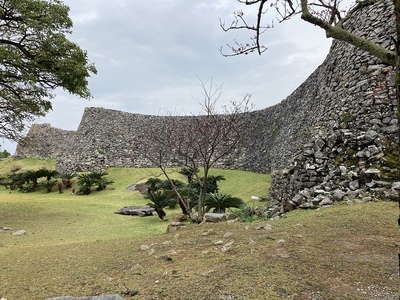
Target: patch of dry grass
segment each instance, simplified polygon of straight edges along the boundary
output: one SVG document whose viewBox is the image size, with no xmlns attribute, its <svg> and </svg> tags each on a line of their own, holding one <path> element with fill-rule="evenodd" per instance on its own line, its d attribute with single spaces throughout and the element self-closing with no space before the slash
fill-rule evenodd
<svg viewBox="0 0 400 300">
<path fill-rule="evenodd" d="M 61 241 L 45 244 L 20 247 L 9 240 L 0 250 L 1 257 L 0 274 L 0 296 L 9 300 L 24 299 L 43 299 L 50 296 L 69 295 L 78 296 L 122 292 L 126 287 L 139 291 L 141 295 L 124 299 L 339 299 L 398 299 L 399 282 L 397 264 L 397 255 L 399 248 L 396 220 L 398 215 L 397 203 L 390 202 L 380 202 L 349 205 L 338 205 L 325 209 L 305 211 L 298 210 L 279 220 L 250 223 L 189 224 L 174 233 L 143 237 L 120 236 L 114 239 L 91 239 L 65 242 Z M 29 235 L 21 237 L 13 237 L 13 239 L 30 239 Z M 270 224 L 273 229 L 256 228 Z"/>
</svg>

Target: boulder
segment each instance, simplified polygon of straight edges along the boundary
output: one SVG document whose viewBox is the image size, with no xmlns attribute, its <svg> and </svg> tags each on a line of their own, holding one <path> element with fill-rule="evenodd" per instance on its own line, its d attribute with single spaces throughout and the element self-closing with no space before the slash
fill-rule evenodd
<svg viewBox="0 0 400 300">
<path fill-rule="evenodd" d="M 127 215 L 146 216 L 152 216 L 154 212 L 155 214 L 155 209 L 151 207 L 145 206 L 126 206 L 120 209 L 115 212 L 117 214 Z"/>
<path fill-rule="evenodd" d="M 205 213 L 204 215 L 204 219 L 208 222 L 216 223 L 236 219 L 237 217 L 235 214 L 231 213 Z"/>
</svg>

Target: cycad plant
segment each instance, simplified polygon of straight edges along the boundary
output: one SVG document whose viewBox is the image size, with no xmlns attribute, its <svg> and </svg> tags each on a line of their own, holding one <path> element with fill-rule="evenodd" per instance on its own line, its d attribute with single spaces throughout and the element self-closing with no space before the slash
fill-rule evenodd
<svg viewBox="0 0 400 300">
<path fill-rule="evenodd" d="M 96 180 L 91 177 L 90 174 L 80 174 L 77 179 L 77 183 L 79 187 L 78 191 L 77 192 L 78 195 L 88 195 L 91 193 L 91 189 L 96 182 Z"/>
<path fill-rule="evenodd" d="M 48 193 L 52 192 L 52 188 L 58 183 L 58 180 L 52 179 L 48 180 L 47 180 L 40 182 L 40 185 L 46 188 L 47 192 Z"/>
<path fill-rule="evenodd" d="M 114 181 L 110 180 L 105 177 L 108 173 L 104 171 L 94 171 L 89 174 L 89 175 L 94 181 L 94 182 L 98 187 L 95 189 L 98 191 L 104 190 L 107 186 L 114 183 Z"/>
<path fill-rule="evenodd" d="M 213 212 L 218 213 L 225 213 L 227 208 L 233 207 L 235 208 L 239 208 L 245 204 L 243 200 L 240 198 L 231 196 L 230 194 L 223 194 L 218 193 L 214 194 L 207 194 L 205 201 L 205 203 L 206 211 L 210 211 L 213 207 Z"/>
<path fill-rule="evenodd" d="M 156 190 L 158 191 L 151 191 L 147 194 L 146 198 L 150 200 L 152 202 L 147 204 L 149 206 L 155 209 L 156 212 L 161 220 L 166 221 L 166 213 L 163 208 L 169 207 L 171 205 L 171 201 L 172 201 L 170 192 L 161 190 Z"/>
<path fill-rule="evenodd" d="M 78 175 L 75 173 L 63 173 L 58 176 L 60 177 L 65 188 L 71 188 L 72 186 L 72 182 L 70 181 Z"/>
<path fill-rule="evenodd" d="M 156 177 L 150 177 L 152 178 L 148 178 L 148 179 L 145 183 L 148 187 L 148 192 L 153 191 L 153 192 L 159 189 L 160 185 L 162 184 L 162 180 Z"/>
</svg>

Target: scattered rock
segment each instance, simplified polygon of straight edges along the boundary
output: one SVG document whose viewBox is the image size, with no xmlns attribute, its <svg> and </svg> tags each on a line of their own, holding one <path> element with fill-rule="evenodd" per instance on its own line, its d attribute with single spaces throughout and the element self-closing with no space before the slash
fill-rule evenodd
<svg viewBox="0 0 400 300">
<path fill-rule="evenodd" d="M 142 245 L 140 248 L 140 250 L 144 251 L 147 250 L 148 250 L 152 247 L 149 245 Z"/>
<path fill-rule="evenodd" d="M 13 229 L 9 227 L 0 227 L 0 232 L 12 231 L 11 230 Z"/>
<path fill-rule="evenodd" d="M 229 237 L 234 233 L 230 232 L 226 232 L 223 237 L 225 238 Z"/>
<path fill-rule="evenodd" d="M 172 261 L 173 259 L 169 256 L 160 256 L 160 260 L 168 261 Z"/>
<path fill-rule="evenodd" d="M 225 221 L 237 219 L 237 215 L 236 215 L 232 213 L 205 213 L 204 215 L 204 219 L 208 222 L 216 223 L 221 222 L 225 222 Z"/>
<path fill-rule="evenodd" d="M 271 224 L 268 224 L 264 225 L 256 226 L 255 229 L 258 230 L 264 229 L 265 230 L 270 230 L 272 229 L 272 225 Z"/>
<path fill-rule="evenodd" d="M 12 235 L 17 236 L 22 236 L 26 234 L 26 231 L 24 230 L 21 230 L 17 231 L 13 233 L 12 234 Z"/>
<path fill-rule="evenodd" d="M 143 217 L 146 216 L 151 216 L 155 214 L 155 209 L 147 206 L 126 206 L 120 209 L 115 212 L 116 214 L 129 215 L 134 215 Z"/>
</svg>

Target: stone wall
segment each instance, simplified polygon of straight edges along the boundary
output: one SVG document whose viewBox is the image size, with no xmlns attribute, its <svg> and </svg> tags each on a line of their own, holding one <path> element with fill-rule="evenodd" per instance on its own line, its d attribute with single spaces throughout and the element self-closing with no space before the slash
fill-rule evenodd
<svg viewBox="0 0 400 300">
<path fill-rule="evenodd" d="M 271 107 L 247 114 L 249 119 L 258 119 L 257 127 L 244 146 L 220 163 L 220 167 L 235 168 L 260 172 L 273 172 L 273 183 L 271 187 L 272 205 L 271 214 L 279 214 L 297 207 L 310 207 L 327 204 L 334 199 L 371 199 L 395 194 L 391 183 L 396 178 L 397 124 L 396 112 L 397 108 L 393 79 L 393 70 L 365 52 L 340 41 L 334 41 L 329 54 L 321 66 L 316 69 L 304 83 L 282 102 Z M 57 159 L 57 169 L 61 171 L 80 171 L 102 169 L 108 166 L 139 167 L 152 165 L 137 150 L 137 141 L 146 138 L 147 128 L 161 126 L 166 117 L 135 114 L 100 108 L 86 108 L 77 132 L 64 132 L 50 127 L 46 124 L 33 126 L 27 137 L 29 142 L 18 145 L 16 156 L 52 157 Z M 368 7 L 345 24 L 348 27 L 388 48 L 393 48 L 391 34 L 394 30 L 391 0 L 381 0 L 372 7 Z M 192 117 L 176 117 L 184 123 Z"/>
<path fill-rule="evenodd" d="M 327 58 L 321 67 L 325 75 L 319 83 L 321 90 L 316 96 L 315 109 L 311 112 L 315 120 L 310 128 L 310 138 L 292 156 L 290 163 L 283 169 L 274 171 L 270 193 L 273 200 L 270 215 L 278 215 L 298 207 L 307 208 L 331 204 L 336 200 L 357 201 L 367 201 L 385 198 L 397 199 L 399 184 L 395 182 L 399 175 L 397 106 L 394 84 L 394 72 L 392 68 L 384 65 L 379 60 L 356 48 L 339 41 L 335 41 Z M 393 50 L 394 28 L 391 1 L 380 1 L 373 7 L 368 7 L 346 24 L 347 27 L 357 29 L 357 33 L 369 38 L 385 47 Z"/>
</svg>

